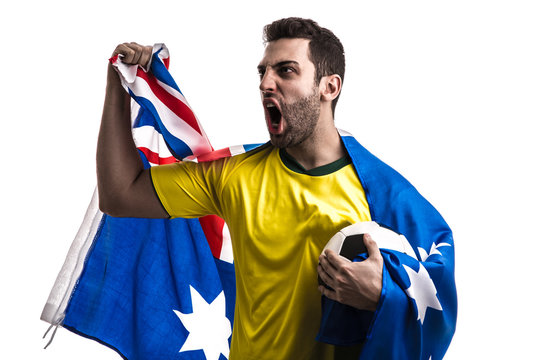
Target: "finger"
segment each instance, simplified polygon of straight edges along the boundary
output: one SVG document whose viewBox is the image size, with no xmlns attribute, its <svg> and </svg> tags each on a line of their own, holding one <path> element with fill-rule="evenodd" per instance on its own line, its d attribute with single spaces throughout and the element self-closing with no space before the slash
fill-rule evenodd
<svg viewBox="0 0 540 360">
<path fill-rule="evenodd" d="M 113 56 L 117 54 L 122 55 L 121 59 L 123 63 L 130 64 L 138 64 L 142 54 L 143 47 L 136 43 L 125 43 L 118 45 L 114 52 L 113 51 Z"/>
<path fill-rule="evenodd" d="M 129 43 L 129 47 L 135 51 L 135 55 L 133 59 L 132 58 L 133 63 L 136 63 L 142 67 L 146 69 L 148 64 L 149 64 L 152 54 L 153 50 L 153 46 L 144 46 L 134 42 Z"/>
<path fill-rule="evenodd" d="M 317 268 L 317 270 L 318 274 L 322 281 L 323 282 L 328 286 L 332 287 L 333 283 L 333 279 L 324 269 L 320 263 Z"/>
<path fill-rule="evenodd" d="M 327 249 L 324 254 L 326 255 L 326 258 L 328 262 L 333 268 L 338 269 L 343 266 L 350 262 L 350 260 L 349 260 L 344 257 L 339 255 L 335 252 L 333 250 Z"/>
<path fill-rule="evenodd" d="M 145 69 L 147 69 L 152 56 L 153 48 L 152 46 L 143 46 L 141 50 L 141 56 L 139 59 L 139 64 Z"/>
<path fill-rule="evenodd" d="M 331 250 L 326 250 L 324 253 L 319 256 L 319 263 L 322 267 L 325 272 L 329 274 L 329 276 L 333 276 L 337 270 L 335 266 L 331 263 L 329 259 L 328 254 L 332 253 L 336 253 Z"/>
<path fill-rule="evenodd" d="M 380 250 L 377 244 L 372 238 L 369 234 L 364 234 L 364 243 L 367 249 L 369 258 L 378 259 L 382 259 L 382 254 L 381 256 Z"/>
<path fill-rule="evenodd" d="M 321 293 L 323 295 L 332 300 L 336 300 L 337 302 L 337 297 L 335 291 L 333 291 L 321 285 L 318 288 L 318 289 Z"/>
<path fill-rule="evenodd" d="M 334 275 L 336 271 L 328 261 L 327 257 L 323 254 L 319 256 L 319 266 L 324 273 L 331 279 L 333 278 L 333 273 Z"/>
<path fill-rule="evenodd" d="M 138 64 L 139 65 L 143 66 L 147 64 L 146 63 L 142 61 L 141 61 L 143 57 L 145 49 L 145 47 L 134 42 L 132 42 L 131 41 L 130 46 L 135 52 L 134 59 L 133 57 L 133 62 Z"/>
<path fill-rule="evenodd" d="M 112 56 L 119 55 L 125 56 L 125 55 L 129 48 L 124 44 L 119 44 L 115 49 L 113 52 Z"/>
<path fill-rule="evenodd" d="M 124 43 L 117 46 L 113 53 L 113 56 L 117 55 L 121 55 L 121 59 L 123 63 L 129 64 L 133 64 L 133 59 L 135 54 L 135 50 L 130 47 L 130 44 Z"/>
</svg>

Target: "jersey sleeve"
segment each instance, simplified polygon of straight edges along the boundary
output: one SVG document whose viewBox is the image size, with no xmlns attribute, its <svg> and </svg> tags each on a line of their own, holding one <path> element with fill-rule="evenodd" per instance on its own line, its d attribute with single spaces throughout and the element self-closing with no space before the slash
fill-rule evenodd
<svg viewBox="0 0 540 360">
<path fill-rule="evenodd" d="M 151 168 L 151 176 L 153 185 L 157 195 L 163 206 L 171 217 L 196 218 L 211 214 L 220 215 L 220 211 L 219 200 L 216 189 L 219 178 L 219 167 L 215 162 L 207 163 L 182 162 L 178 163 L 156 166 Z"/>
</svg>

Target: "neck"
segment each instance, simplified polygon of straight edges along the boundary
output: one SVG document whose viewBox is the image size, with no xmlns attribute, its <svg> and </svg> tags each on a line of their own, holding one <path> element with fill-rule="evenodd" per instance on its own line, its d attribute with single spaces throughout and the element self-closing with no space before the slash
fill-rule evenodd
<svg viewBox="0 0 540 360">
<path fill-rule="evenodd" d="M 341 141 L 340 135 L 334 125 L 333 118 L 331 122 L 318 122 L 323 126 L 317 126 L 311 136 L 300 144 L 293 147 L 289 147 L 284 150 L 297 161 L 307 170 L 328 164 L 346 156 L 346 151 Z"/>
</svg>

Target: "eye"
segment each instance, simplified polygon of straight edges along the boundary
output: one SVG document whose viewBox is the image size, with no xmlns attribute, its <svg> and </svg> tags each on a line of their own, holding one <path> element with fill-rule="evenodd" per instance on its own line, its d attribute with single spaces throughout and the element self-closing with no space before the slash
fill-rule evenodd
<svg viewBox="0 0 540 360">
<path fill-rule="evenodd" d="M 262 77 L 263 78 L 265 73 L 265 69 L 263 68 L 259 68 L 257 71 L 260 78 L 262 81 Z"/>
<path fill-rule="evenodd" d="M 289 66 L 284 66 L 280 68 L 280 72 L 283 74 L 288 74 L 296 72 L 296 71 L 293 67 Z"/>
</svg>

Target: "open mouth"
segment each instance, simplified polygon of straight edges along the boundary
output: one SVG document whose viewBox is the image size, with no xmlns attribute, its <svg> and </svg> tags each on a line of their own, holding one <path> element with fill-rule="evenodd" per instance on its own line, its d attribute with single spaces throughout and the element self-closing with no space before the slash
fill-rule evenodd
<svg viewBox="0 0 540 360">
<path fill-rule="evenodd" d="M 278 105 L 276 101 L 268 99 L 264 101 L 265 113 L 267 122 L 267 126 L 270 133 L 275 134 L 279 134 L 283 132 L 283 121 L 281 112 Z"/>
</svg>

